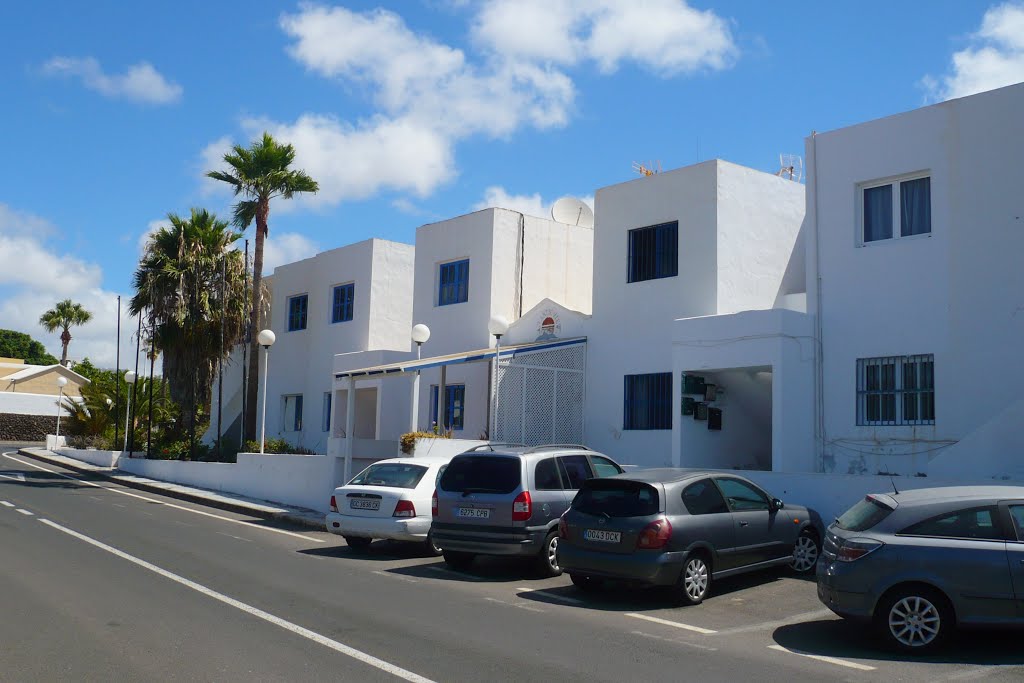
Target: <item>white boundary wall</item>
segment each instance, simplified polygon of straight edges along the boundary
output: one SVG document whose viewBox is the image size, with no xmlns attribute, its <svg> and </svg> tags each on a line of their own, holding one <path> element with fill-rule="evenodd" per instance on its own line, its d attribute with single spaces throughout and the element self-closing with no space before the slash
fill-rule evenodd
<svg viewBox="0 0 1024 683">
<path fill-rule="evenodd" d="M 92 464 L 100 467 L 113 468 L 121 454 L 121 451 L 114 451 L 91 449 L 81 449 L 61 447 L 53 451 L 60 455 Z"/>
<path fill-rule="evenodd" d="M 7 414 L 56 416 L 58 395 L 36 394 L 7 391 L 0 393 L 0 413 Z M 81 401 L 81 398 L 64 396 L 69 399 Z M 68 411 L 62 407 L 62 415 L 67 415 Z"/>
</svg>

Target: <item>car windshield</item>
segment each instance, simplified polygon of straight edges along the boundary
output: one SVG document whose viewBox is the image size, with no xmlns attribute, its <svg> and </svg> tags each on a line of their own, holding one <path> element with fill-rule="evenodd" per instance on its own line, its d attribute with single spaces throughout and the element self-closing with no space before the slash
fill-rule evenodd
<svg viewBox="0 0 1024 683">
<path fill-rule="evenodd" d="M 859 532 L 870 529 L 887 517 L 894 510 L 873 498 L 869 496 L 853 506 L 837 519 L 835 523 L 840 529 Z"/>
<path fill-rule="evenodd" d="M 519 458 L 513 457 L 486 455 L 457 456 L 450 462 L 439 483 L 441 489 L 448 492 L 471 493 L 492 493 L 503 494 L 512 492 L 519 487 L 521 480 L 521 468 Z"/>
<path fill-rule="evenodd" d="M 421 465 L 389 463 L 378 463 L 370 466 L 364 470 L 349 482 L 351 485 L 374 486 L 380 486 L 412 489 L 416 487 L 428 468 Z"/>
<path fill-rule="evenodd" d="M 659 498 L 657 490 L 648 484 L 628 481 L 614 481 L 594 479 L 585 483 L 574 499 L 571 506 L 576 511 L 594 515 L 606 515 L 610 517 L 640 517 L 656 514 L 659 510 Z"/>
</svg>

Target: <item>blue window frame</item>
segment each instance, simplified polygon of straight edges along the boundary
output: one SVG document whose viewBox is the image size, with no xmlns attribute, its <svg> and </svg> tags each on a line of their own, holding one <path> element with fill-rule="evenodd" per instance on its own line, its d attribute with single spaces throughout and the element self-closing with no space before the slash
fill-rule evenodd
<svg viewBox="0 0 1024 683">
<path fill-rule="evenodd" d="M 438 413 L 438 400 L 439 386 L 431 385 L 430 412 L 431 425 L 437 424 L 443 432 L 448 428 L 457 431 L 462 431 L 464 422 L 464 408 L 465 384 L 446 385 L 446 417 L 447 425 L 440 424 Z"/>
<path fill-rule="evenodd" d="M 332 323 L 351 321 L 353 317 L 354 299 L 354 282 L 348 284 L 333 287 Z"/>
<path fill-rule="evenodd" d="M 323 397 L 322 431 L 326 432 L 330 431 L 331 425 L 332 397 L 332 392 L 324 392 Z"/>
<path fill-rule="evenodd" d="M 678 221 L 630 230 L 628 234 L 628 283 L 678 276 Z"/>
<path fill-rule="evenodd" d="M 293 296 L 288 299 L 288 331 L 295 331 L 307 329 L 307 317 L 308 295 L 304 294 L 303 295 Z"/>
<path fill-rule="evenodd" d="M 672 373 L 655 373 L 651 374 L 629 375 L 624 376 L 624 430 L 666 430 L 672 428 Z"/>
<path fill-rule="evenodd" d="M 439 274 L 438 306 L 442 306 L 460 303 L 468 301 L 469 273 L 469 259 L 441 264 Z"/>
</svg>

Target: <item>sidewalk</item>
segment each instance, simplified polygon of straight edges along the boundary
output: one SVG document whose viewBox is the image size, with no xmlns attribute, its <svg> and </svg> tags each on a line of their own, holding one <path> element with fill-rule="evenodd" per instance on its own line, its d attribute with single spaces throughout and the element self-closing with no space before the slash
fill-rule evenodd
<svg viewBox="0 0 1024 683">
<path fill-rule="evenodd" d="M 141 477 L 121 472 L 117 469 L 100 467 L 79 460 L 56 454 L 43 448 L 23 448 L 18 450 L 18 454 L 40 461 L 83 473 L 96 475 L 125 486 L 259 518 L 290 523 L 321 531 L 326 531 L 324 513 L 302 508 L 283 506 L 234 494 L 219 492 Z"/>
</svg>

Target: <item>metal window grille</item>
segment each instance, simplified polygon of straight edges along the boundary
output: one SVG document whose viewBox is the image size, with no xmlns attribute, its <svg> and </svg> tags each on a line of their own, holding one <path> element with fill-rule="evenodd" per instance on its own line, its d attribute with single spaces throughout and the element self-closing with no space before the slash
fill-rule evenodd
<svg viewBox="0 0 1024 683">
<path fill-rule="evenodd" d="M 294 331 L 306 329 L 307 323 L 307 315 L 308 295 L 291 296 L 288 301 L 288 309 L 289 313 L 288 320 L 288 331 Z"/>
<path fill-rule="evenodd" d="M 469 267 L 469 259 L 441 264 L 439 274 L 439 283 L 438 302 L 439 306 L 455 304 L 468 301 Z"/>
<path fill-rule="evenodd" d="M 659 430 L 672 428 L 672 373 L 652 373 L 654 374 L 631 375 L 624 376 L 624 430 Z"/>
<path fill-rule="evenodd" d="M 628 282 L 634 282 L 678 276 L 678 220 L 668 223 L 630 230 L 628 234 L 628 259 L 629 265 Z"/>
<path fill-rule="evenodd" d="M 857 424 L 862 426 L 881 425 L 927 425 L 935 422 L 934 357 L 932 354 L 857 359 Z"/>
<path fill-rule="evenodd" d="M 511 356 L 503 355 L 498 364 L 497 381 L 497 408 L 492 405 L 495 417 L 495 433 L 492 440 L 537 445 L 548 443 L 583 443 L 586 347 L 583 343 L 551 349 L 519 352 Z"/>
<path fill-rule="evenodd" d="M 438 385 L 431 385 L 430 408 L 430 418 L 431 424 L 437 424 L 443 430 L 452 430 L 459 431 L 463 429 L 464 420 L 465 384 L 446 385 L 446 425 L 439 425 L 438 408 L 438 397 L 439 389 Z"/>
<path fill-rule="evenodd" d="M 353 317 L 354 295 L 354 283 L 344 285 L 336 286 L 333 291 L 332 323 L 351 321 Z"/>
</svg>

